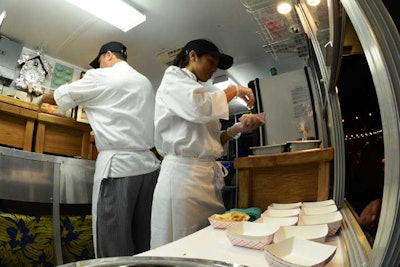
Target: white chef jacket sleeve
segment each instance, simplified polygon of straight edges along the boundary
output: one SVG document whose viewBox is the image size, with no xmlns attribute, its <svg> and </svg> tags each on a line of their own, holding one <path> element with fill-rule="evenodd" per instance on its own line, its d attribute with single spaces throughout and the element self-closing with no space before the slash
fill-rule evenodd
<svg viewBox="0 0 400 267">
<path fill-rule="evenodd" d="M 86 105 L 88 104 L 99 95 L 100 95 L 102 90 L 101 83 L 98 82 L 99 74 L 95 72 L 97 70 L 89 70 L 82 79 L 76 81 L 72 83 L 63 85 L 56 89 L 54 93 L 54 98 L 57 104 L 61 109 L 62 111 L 66 112 L 68 109 L 73 108 L 78 105 Z"/>
<path fill-rule="evenodd" d="M 229 119 L 229 109 L 225 93 L 222 91 L 208 92 L 205 87 L 189 77 L 188 75 L 178 68 L 168 68 L 164 76 L 160 87 L 161 91 L 160 95 L 165 104 L 172 112 L 186 120 L 197 123 L 204 123 L 220 119 Z"/>
</svg>

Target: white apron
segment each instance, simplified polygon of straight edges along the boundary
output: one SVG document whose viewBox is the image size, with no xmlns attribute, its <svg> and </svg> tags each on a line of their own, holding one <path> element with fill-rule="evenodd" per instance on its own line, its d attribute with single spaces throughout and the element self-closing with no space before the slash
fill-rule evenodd
<svg viewBox="0 0 400 267">
<path fill-rule="evenodd" d="M 118 152 L 111 150 L 107 150 L 105 151 L 101 151 L 98 156 L 96 160 L 96 168 L 94 176 L 94 180 L 92 196 L 92 218 L 93 240 L 94 248 L 96 259 L 97 257 L 97 229 L 97 203 L 100 190 L 101 182 L 103 178 L 107 178 L 110 169 L 112 157 Z"/>
<path fill-rule="evenodd" d="M 208 217 L 216 213 L 223 213 L 225 209 L 223 202 L 221 190 L 224 185 L 224 178 L 227 174 L 227 170 L 221 163 L 214 160 L 209 161 L 192 158 L 187 158 L 168 155 L 163 160 L 160 173 L 153 197 L 151 229 L 151 249 L 158 247 L 193 233 L 209 225 Z"/>
</svg>

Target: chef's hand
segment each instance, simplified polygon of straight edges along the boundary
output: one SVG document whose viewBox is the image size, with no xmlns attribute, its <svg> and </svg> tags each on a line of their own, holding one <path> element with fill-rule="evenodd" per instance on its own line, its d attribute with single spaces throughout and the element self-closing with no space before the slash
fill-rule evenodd
<svg viewBox="0 0 400 267">
<path fill-rule="evenodd" d="M 240 121 L 227 129 L 227 133 L 230 137 L 234 138 L 238 138 L 239 137 L 241 133 L 251 131 L 265 124 L 265 116 L 264 111 L 263 113 L 257 114 L 246 114 L 242 116 L 239 120 Z"/>
<path fill-rule="evenodd" d="M 53 105 L 57 105 L 56 101 L 55 103 L 54 95 L 52 94 L 43 94 L 42 97 L 41 102 L 43 103 L 47 103 Z"/>
<path fill-rule="evenodd" d="M 237 85 L 236 86 L 236 97 L 238 97 L 242 99 L 246 102 L 248 108 L 251 109 L 254 107 L 254 97 L 252 89 L 245 87 Z"/>
</svg>

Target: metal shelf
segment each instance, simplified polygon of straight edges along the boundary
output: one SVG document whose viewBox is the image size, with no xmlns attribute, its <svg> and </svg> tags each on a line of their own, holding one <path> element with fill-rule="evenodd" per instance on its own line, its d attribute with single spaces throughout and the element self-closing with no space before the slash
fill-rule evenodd
<svg viewBox="0 0 400 267">
<path fill-rule="evenodd" d="M 271 54 L 276 61 L 279 57 L 278 54 L 294 53 L 301 57 L 308 57 L 307 38 L 303 28 L 294 7 L 290 13 L 285 15 L 279 14 L 276 9 L 277 8 L 275 0 L 241 0 L 241 2 L 248 12 L 253 18 L 257 24 L 259 33 L 265 43 L 263 46 L 267 52 Z"/>
</svg>

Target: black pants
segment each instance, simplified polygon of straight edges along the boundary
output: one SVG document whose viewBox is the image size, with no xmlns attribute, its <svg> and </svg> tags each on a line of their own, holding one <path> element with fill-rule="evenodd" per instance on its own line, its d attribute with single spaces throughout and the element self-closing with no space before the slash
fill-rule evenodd
<svg viewBox="0 0 400 267">
<path fill-rule="evenodd" d="M 104 179 L 101 184 L 97 206 L 97 258 L 107 257 L 129 256 L 143 252 L 150 249 L 150 235 L 151 209 L 154 189 L 158 178 L 159 170 L 151 173 L 129 177 Z"/>
</svg>

